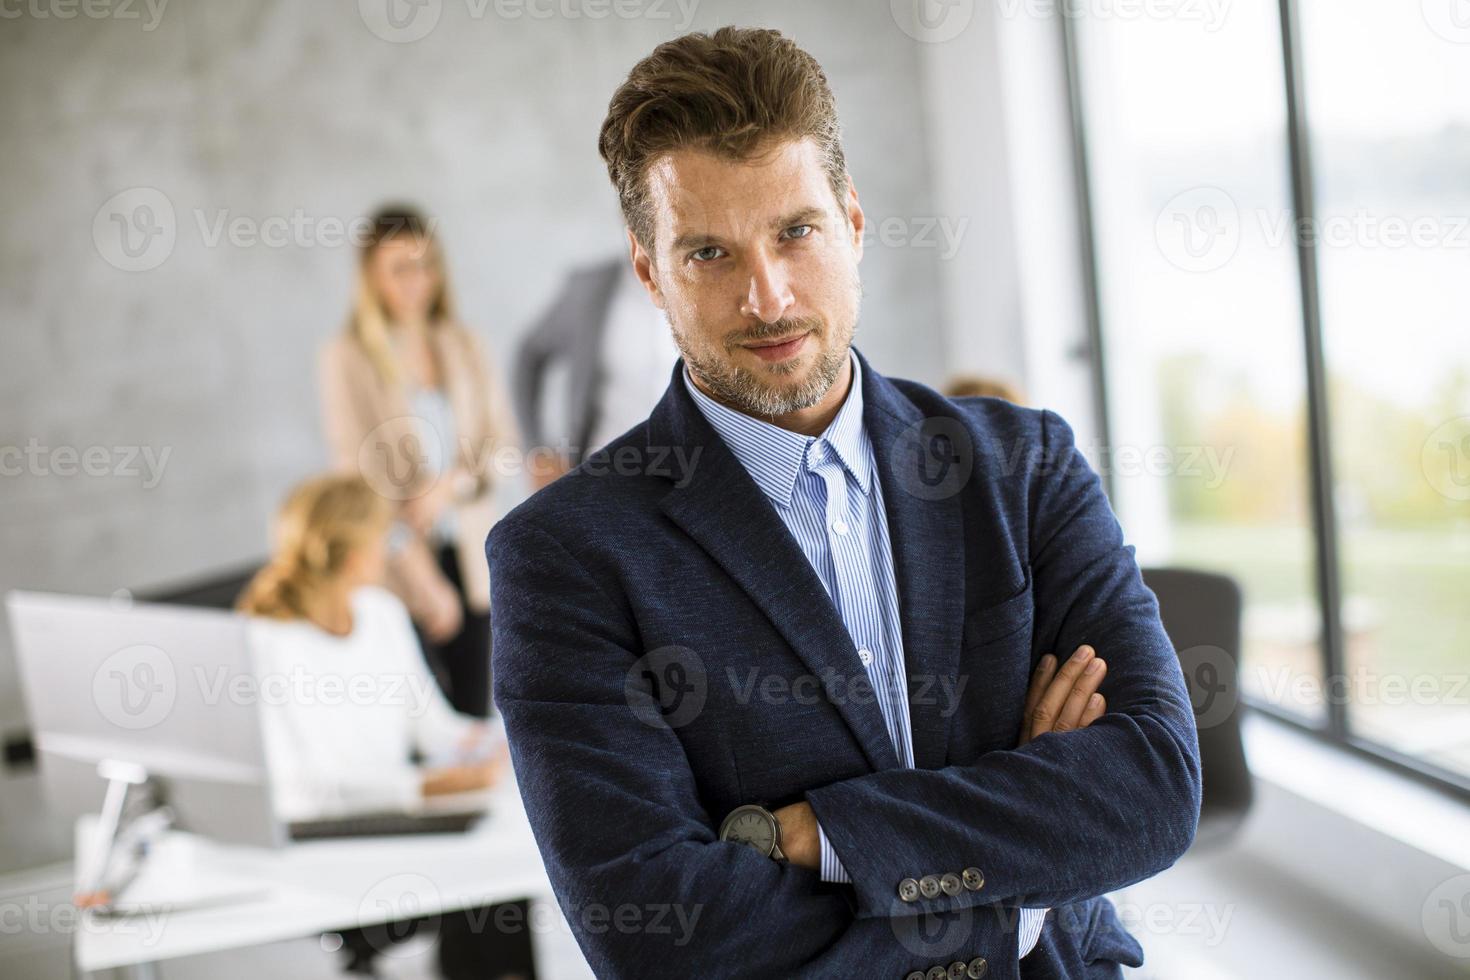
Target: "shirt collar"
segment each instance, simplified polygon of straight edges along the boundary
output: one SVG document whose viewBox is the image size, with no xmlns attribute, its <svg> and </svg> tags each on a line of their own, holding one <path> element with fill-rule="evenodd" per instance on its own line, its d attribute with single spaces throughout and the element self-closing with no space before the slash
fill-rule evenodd
<svg viewBox="0 0 1470 980">
<path fill-rule="evenodd" d="M 682 373 L 685 385 L 701 412 L 753 478 L 759 488 L 778 506 L 790 507 L 796 482 L 813 442 L 825 441 L 865 495 L 869 492 L 871 476 L 871 450 L 863 420 L 862 371 L 859 359 L 849 354 L 852 371 L 850 388 L 838 413 L 820 437 L 811 437 L 785 429 L 727 407 L 704 393 L 693 382 L 686 365 Z"/>
</svg>

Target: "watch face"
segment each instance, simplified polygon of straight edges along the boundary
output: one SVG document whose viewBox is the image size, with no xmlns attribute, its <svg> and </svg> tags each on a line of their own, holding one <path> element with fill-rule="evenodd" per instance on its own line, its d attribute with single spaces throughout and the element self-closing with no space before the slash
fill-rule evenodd
<svg viewBox="0 0 1470 980">
<path fill-rule="evenodd" d="M 767 812 L 757 807 L 748 805 L 737 808 L 727 816 L 720 829 L 720 836 L 722 840 L 746 844 L 768 856 L 772 854 L 776 845 L 776 826 L 774 818 Z"/>
</svg>

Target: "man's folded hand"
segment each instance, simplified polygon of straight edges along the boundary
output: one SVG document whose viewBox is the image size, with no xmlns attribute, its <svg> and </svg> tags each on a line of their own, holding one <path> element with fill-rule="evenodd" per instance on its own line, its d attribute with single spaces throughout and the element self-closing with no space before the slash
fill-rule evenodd
<svg viewBox="0 0 1470 980">
<path fill-rule="evenodd" d="M 1018 748 L 1044 732 L 1065 732 L 1087 727 L 1107 710 L 1105 699 L 1097 691 L 1106 674 L 1106 664 L 1089 645 L 1081 645 L 1059 669 L 1056 658 L 1050 654 L 1043 656 L 1033 675 L 1028 692 Z"/>
</svg>

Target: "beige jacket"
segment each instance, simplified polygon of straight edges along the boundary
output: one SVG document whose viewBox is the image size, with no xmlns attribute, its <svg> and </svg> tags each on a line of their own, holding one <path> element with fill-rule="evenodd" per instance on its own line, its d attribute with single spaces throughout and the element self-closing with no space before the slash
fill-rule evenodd
<svg viewBox="0 0 1470 980">
<path fill-rule="evenodd" d="M 508 460 L 518 440 L 508 400 L 480 343 L 468 329 L 450 322 L 432 329 L 433 343 L 454 420 L 458 445 L 445 448 L 445 460 L 455 459 L 463 470 L 480 478 L 478 487 L 463 494 L 454 505 L 457 519 L 456 544 L 467 607 L 481 613 L 489 610 L 489 578 L 483 543 L 495 519 L 493 500 L 497 457 Z M 362 473 L 375 490 L 395 501 L 406 501 L 428 490 L 435 478 L 422 470 L 418 420 L 412 416 L 407 391 L 400 385 L 384 385 L 360 342 L 345 332 L 324 345 L 320 361 L 320 384 L 325 432 L 334 467 Z M 431 590 L 443 578 L 427 539 L 416 534 L 390 558 L 387 584 L 418 620 L 425 611 Z"/>
</svg>

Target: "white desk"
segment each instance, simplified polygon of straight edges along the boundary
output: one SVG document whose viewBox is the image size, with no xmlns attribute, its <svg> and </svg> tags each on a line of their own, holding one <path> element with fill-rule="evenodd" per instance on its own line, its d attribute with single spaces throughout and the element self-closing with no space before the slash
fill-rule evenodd
<svg viewBox="0 0 1470 980">
<path fill-rule="evenodd" d="M 139 889 L 126 892 L 151 909 L 141 914 L 121 917 L 85 915 L 77 927 L 74 949 L 76 968 L 83 973 L 123 967 L 142 967 L 179 957 L 228 950 L 524 898 L 551 900 L 551 889 L 513 781 L 487 795 L 491 815 L 466 834 L 330 840 L 291 844 L 277 850 L 219 844 L 179 833 L 160 846 L 160 856 L 172 845 L 190 854 L 190 882 L 178 895 L 186 901 L 190 893 L 242 892 L 250 897 L 209 907 L 172 909 L 156 901 L 170 897 L 156 876 L 139 875 Z M 84 852 L 91 821 L 78 824 L 79 859 Z"/>
</svg>

